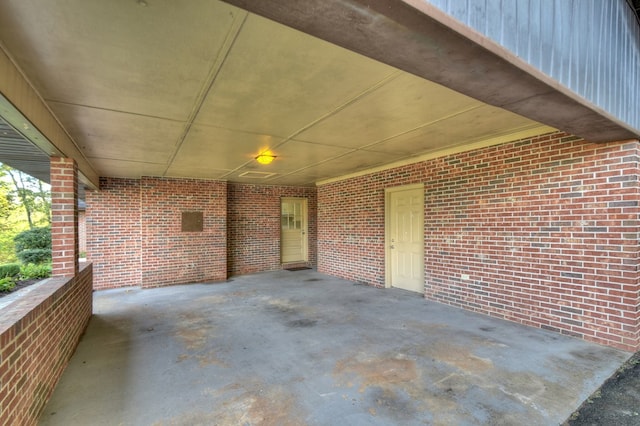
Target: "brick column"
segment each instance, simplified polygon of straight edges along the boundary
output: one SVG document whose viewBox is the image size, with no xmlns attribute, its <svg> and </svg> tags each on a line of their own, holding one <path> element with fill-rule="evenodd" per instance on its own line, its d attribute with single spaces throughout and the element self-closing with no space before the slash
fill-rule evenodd
<svg viewBox="0 0 640 426">
<path fill-rule="evenodd" d="M 77 205 L 78 193 L 77 166 L 75 160 L 68 158 L 52 157 L 50 162 L 52 226 L 52 275 L 72 277 L 78 275 L 78 212 Z"/>
</svg>

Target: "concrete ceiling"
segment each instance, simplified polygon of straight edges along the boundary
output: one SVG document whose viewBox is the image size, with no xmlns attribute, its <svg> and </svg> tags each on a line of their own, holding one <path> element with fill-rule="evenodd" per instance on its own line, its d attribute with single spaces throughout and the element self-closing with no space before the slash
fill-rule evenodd
<svg viewBox="0 0 640 426">
<path fill-rule="evenodd" d="M 7 0 L 0 2 L 0 40 L 4 51 L 9 54 L 100 176 L 125 177 L 155 176 L 188 177 L 268 184 L 311 185 L 316 182 L 429 154 L 480 143 L 496 143 L 547 131 L 551 128 L 506 110 L 491 106 L 429 81 L 219 1 L 120 0 L 100 1 L 74 0 Z M 268 149 L 277 157 L 271 165 L 259 165 L 253 158 Z M 0 161 L 11 162 L 7 147 L 0 145 Z"/>
</svg>

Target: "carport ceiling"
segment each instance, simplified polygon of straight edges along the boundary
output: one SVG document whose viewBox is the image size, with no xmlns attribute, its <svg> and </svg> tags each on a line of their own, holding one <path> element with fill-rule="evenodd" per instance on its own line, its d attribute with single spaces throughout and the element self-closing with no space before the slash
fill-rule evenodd
<svg viewBox="0 0 640 426">
<path fill-rule="evenodd" d="M 423 155 L 472 144 L 501 141 L 548 131 L 548 127 L 505 110 L 493 107 L 430 82 L 222 2 L 207 0 L 180 2 L 155 0 L 67 1 L 9 0 L 0 3 L 0 37 L 4 49 L 10 54 L 100 176 L 125 177 L 155 176 L 204 178 L 257 183 L 303 185 Z M 271 165 L 259 165 L 253 158 L 269 149 L 277 157 Z"/>
</svg>

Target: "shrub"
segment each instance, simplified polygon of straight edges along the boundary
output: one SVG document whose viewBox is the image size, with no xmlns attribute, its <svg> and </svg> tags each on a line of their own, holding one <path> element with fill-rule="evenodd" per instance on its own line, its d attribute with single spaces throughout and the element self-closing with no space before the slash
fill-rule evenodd
<svg viewBox="0 0 640 426">
<path fill-rule="evenodd" d="M 17 253 L 18 257 L 23 264 L 33 263 L 37 264 L 51 261 L 52 257 L 52 253 L 51 249 L 26 249 Z"/>
<path fill-rule="evenodd" d="M 39 263 L 47 261 L 51 259 L 51 231 L 49 227 L 44 227 L 42 228 L 35 228 L 21 232 L 14 239 L 16 254 L 22 263 Z"/>
<path fill-rule="evenodd" d="M 0 278 L 13 277 L 19 274 L 20 272 L 20 265 L 16 263 L 10 263 L 12 264 L 8 264 L 0 265 Z"/>
<path fill-rule="evenodd" d="M 0 292 L 8 292 L 14 289 L 16 284 L 15 283 L 14 279 L 11 277 L 3 277 L 5 278 L 0 278 Z"/>
<path fill-rule="evenodd" d="M 29 279 L 34 279 L 47 278 L 51 276 L 51 272 L 52 268 L 50 263 L 43 263 L 39 264 L 29 263 L 30 264 L 23 265 L 20 269 L 20 278 L 24 280 Z"/>
</svg>

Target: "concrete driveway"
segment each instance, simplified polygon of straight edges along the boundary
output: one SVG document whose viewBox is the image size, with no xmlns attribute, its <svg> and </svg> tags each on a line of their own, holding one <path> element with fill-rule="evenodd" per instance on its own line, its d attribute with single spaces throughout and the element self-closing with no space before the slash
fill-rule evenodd
<svg viewBox="0 0 640 426">
<path fill-rule="evenodd" d="M 95 292 L 95 314 L 68 368 L 40 420 L 43 425 L 419 425 L 552 425 L 562 423 L 630 354 L 552 333 L 425 301 L 420 295 L 394 289 L 375 289 L 309 271 L 281 271 L 237 277 L 226 283 L 187 285 L 144 290 L 133 288 Z"/>
</svg>

